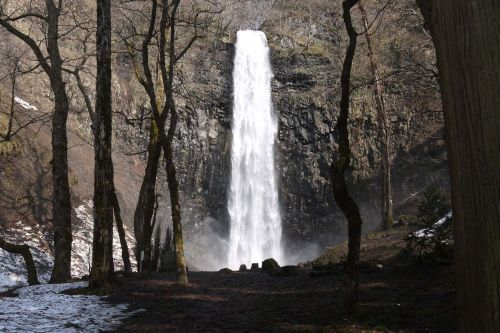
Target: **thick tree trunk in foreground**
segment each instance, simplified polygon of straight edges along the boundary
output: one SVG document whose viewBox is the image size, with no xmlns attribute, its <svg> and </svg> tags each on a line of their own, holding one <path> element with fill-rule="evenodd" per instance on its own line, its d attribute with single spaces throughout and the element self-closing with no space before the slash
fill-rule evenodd
<svg viewBox="0 0 500 333">
<path fill-rule="evenodd" d="M 124 270 L 127 274 L 132 272 L 129 250 L 126 238 L 126 234 L 125 232 L 120 210 L 119 202 L 116 194 L 116 190 L 113 191 L 112 201 L 117 231 L 119 236 L 122 254 L 122 258 L 124 266 Z"/>
<path fill-rule="evenodd" d="M 18 245 L 10 243 L 1 238 L 0 239 L 0 248 L 10 253 L 22 255 L 26 265 L 27 272 L 27 276 L 29 285 L 35 285 L 39 284 L 36 267 L 29 247 L 28 245 Z"/>
<path fill-rule="evenodd" d="M 97 1 L 97 30 L 96 34 L 97 54 L 96 105 L 95 117 L 93 125 L 94 135 L 95 157 L 94 186 L 94 234 L 93 243 L 92 266 L 90 277 L 90 287 L 98 288 L 112 280 L 113 276 L 113 259 L 112 255 L 113 229 L 113 205 L 114 195 L 113 174 L 112 153 L 111 149 L 112 129 L 111 88 L 111 4 L 110 0 Z"/>
<path fill-rule="evenodd" d="M 360 1 L 358 7 L 361 13 L 364 26 L 371 72 L 374 82 L 374 90 L 376 106 L 379 137 L 379 146 L 381 157 L 381 188 L 382 223 L 385 229 L 392 228 L 393 222 L 392 188 L 391 187 L 391 168 L 389 138 L 389 130 L 383 95 L 382 85 L 379 76 L 378 67 L 372 47 L 368 21 L 366 12 Z"/>
<path fill-rule="evenodd" d="M 349 110 L 350 88 L 350 79 L 353 60 L 356 48 L 356 44 L 357 34 L 353 26 L 350 11 L 353 6 L 359 1 L 357 0 L 348 0 L 343 2 L 343 18 L 349 37 L 349 42 L 342 70 L 341 81 L 341 88 L 342 92 L 340 106 L 340 112 L 336 126 L 339 141 L 338 154 L 335 158 L 330 167 L 332 178 L 332 184 L 334 197 L 336 202 L 348 220 L 348 256 L 346 265 L 347 275 L 345 295 L 344 302 L 345 312 L 350 315 L 354 315 L 358 312 L 359 290 L 359 257 L 361 237 L 361 229 L 362 221 L 358 207 L 353 198 L 349 195 L 344 173 L 349 166 L 351 155 L 348 130 L 347 126 Z"/>
<path fill-rule="evenodd" d="M 458 319 L 459 332 L 500 332 L 500 111 L 500 3 L 495 0 L 442 0 L 438 1 L 417 0 L 426 20 L 426 26 L 430 29 L 436 49 L 449 155 L 455 237 L 455 258 L 457 275 Z"/>
</svg>

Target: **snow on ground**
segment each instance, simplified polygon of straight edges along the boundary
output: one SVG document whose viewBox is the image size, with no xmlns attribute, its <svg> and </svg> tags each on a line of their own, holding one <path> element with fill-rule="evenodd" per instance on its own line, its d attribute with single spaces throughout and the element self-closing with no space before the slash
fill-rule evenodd
<svg viewBox="0 0 500 333">
<path fill-rule="evenodd" d="M 15 102 L 22 106 L 24 109 L 37 111 L 39 109 L 35 106 L 34 106 L 28 102 L 24 100 L 17 96 L 14 97 Z"/>
<path fill-rule="evenodd" d="M 19 275 L 12 273 L 0 273 L 0 292 L 4 291 L 12 287 L 12 286 L 23 285 L 27 284 L 26 277 L 26 275 Z"/>
<path fill-rule="evenodd" d="M 128 311 L 128 304 L 114 305 L 106 302 L 104 297 L 89 295 L 69 295 L 61 294 L 62 291 L 75 288 L 82 288 L 87 286 L 87 282 L 50 285 L 43 285 L 24 287 L 17 290 L 19 297 L 10 297 L 0 298 L 0 333 L 22 333 L 63 332 L 67 333 L 74 332 L 97 332 L 115 329 L 120 325 L 122 320 L 135 313 L 143 310 Z"/>
<path fill-rule="evenodd" d="M 18 221 L 14 226 L 4 233 L 0 232 L 1 236 L 8 241 L 13 243 L 29 245 L 38 271 L 38 277 L 41 282 L 47 282 L 50 276 L 50 271 L 53 260 L 52 254 L 48 251 L 47 240 L 51 239 L 50 235 L 42 231 L 41 228 L 33 228 L 23 225 L 22 221 Z M 23 257 L 20 255 L 12 254 L 0 249 L 0 292 L 10 288 L 27 284 L 26 278 L 27 274 Z"/>
<path fill-rule="evenodd" d="M 30 246 L 38 272 L 40 282 L 47 282 L 50 276 L 53 260 L 53 254 L 51 249 L 52 239 L 52 234 L 43 230 L 37 225 L 32 227 L 26 225 L 22 221 L 18 221 L 14 226 L 7 231 L 3 232 L 0 231 L 0 235 L 10 242 L 18 244 L 26 244 Z M 93 204 L 92 200 L 86 200 L 74 210 L 79 221 L 73 221 L 72 266 L 71 265 L 72 276 L 78 278 L 89 274 L 92 254 L 93 224 Z M 0 292 L 13 287 L 26 285 L 26 273 L 25 264 L 22 256 L 8 253 L 0 248 Z M 115 227 L 114 229 L 113 240 L 113 254 L 115 266 L 115 271 L 121 270 L 123 267 L 119 237 Z M 132 250 L 135 245 L 135 240 L 131 231 L 126 229 L 126 237 L 130 251 L 132 268 L 134 269 L 136 265 Z"/>
</svg>

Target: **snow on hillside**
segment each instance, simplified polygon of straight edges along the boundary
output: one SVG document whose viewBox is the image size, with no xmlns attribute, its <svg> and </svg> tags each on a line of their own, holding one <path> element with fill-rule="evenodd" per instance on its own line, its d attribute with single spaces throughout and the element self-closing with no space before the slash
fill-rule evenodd
<svg viewBox="0 0 500 333">
<path fill-rule="evenodd" d="M 73 277 L 78 278 L 89 274 L 91 262 L 92 250 L 93 228 L 93 204 L 92 200 L 87 200 L 75 209 L 77 220 L 73 222 L 72 264 L 71 268 Z M 20 244 L 28 244 L 31 249 L 38 271 L 40 282 L 47 282 L 49 278 L 53 261 L 53 253 L 49 244 L 52 244 L 52 236 L 49 232 L 44 232 L 39 226 L 33 227 L 23 225 L 22 221 L 18 221 L 13 228 L 4 233 L 0 233 L 7 241 Z M 19 285 L 26 285 L 26 275 L 25 264 L 21 255 L 13 255 L 0 249 L 0 292 L 8 288 Z M 118 233 L 114 227 L 113 242 L 113 253 L 116 271 L 123 269 L 123 264 L 121 254 L 121 248 Z M 126 228 L 126 236 L 131 256 L 131 260 L 132 268 L 135 269 L 136 265 L 132 250 L 135 245 L 135 241 L 131 231 Z"/>
<path fill-rule="evenodd" d="M 88 275 L 90 271 L 92 252 L 93 230 L 93 200 L 87 200 L 75 209 L 76 215 L 81 222 L 81 223 L 73 228 L 73 240 L 72 263 L 72 275 L 75 277 L 80 277 L 84 275 Z M 116 228 L 113 228 L 113 255 L 115 266 L 115 271 L 121 270 L 123 269 L 123 265 L 120 241 Z M 132 250 L 135 245 L 135 240 L 131 232 L 126 228 L 126 237 L 131 257 L 130 257 L 132 269 L 135 269 L 136 265 Z"/>
<path fill-rule="evenodd" d="M 37 107 L 24 100 L 17 96 L 14 97 L 15 102 L 22 106 L 25 109 L 37 111 L 38 109 Z"/>
<path fill-rule="evenodd" d="M 86 282 L 51 285 L 42 285 L 26 287 L 16 290 L 19 296 L 0 299 L 0 332 L 6 333 L 78 332 L 100 332 L 114 329 L 121 324 L 122 320 L 136 312 L 143 310 L 128 311 L 128 304 L 113 305 L 105 301 L 104 297 L 89 295 L 70 295 L 60 294 L 65 290 L 86 287 Z"/>
</svg>

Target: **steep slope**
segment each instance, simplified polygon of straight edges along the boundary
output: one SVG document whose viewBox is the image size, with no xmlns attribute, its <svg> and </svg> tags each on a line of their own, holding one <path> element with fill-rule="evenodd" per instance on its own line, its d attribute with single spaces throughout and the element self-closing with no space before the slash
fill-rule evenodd
<svg viewBox="0 0 500 333">
<path fill-rule="evenodd" d="M 17 243 L 25 243 L 31 246 L 42 280 L 47 280 L 50 273 L 52 262 L 51 186 L 50 163 L 50 126 L 45 122 L 37 122 L 21 130 L 11 143 L 3 142 L 0 146 L 5 148 L 0 157 L 0 234 L 8 240 Z M 73 213 L 72 217 L 73 229 L 72 273 L 76 278 L 88 274 L 91 257 L 92 232 L 93 160 L 93 148 L 80 137 L 78 128 L 73 120 L 69 129 L 69 158 Z M 123 213 L 129 247 L 133 248 L 134 244 L 130 211 L 133 212 L 143 167 L 142 162 L 137 158 L 115 154 L 115 177 L 117 190 Z M 24 280 L 24 264 L 21 257 L 11 255 L 0 249 L 0 270 L 6 284 Z M 19 99 L 15 107 L 17 118 L 24 124 L 29 119 L 42 114 L 43 107 L 32 108 L 30 103 Z M 114 245 L 117 270 L 122 267 L 119 239 L 115 230 Z"/>
</svg>

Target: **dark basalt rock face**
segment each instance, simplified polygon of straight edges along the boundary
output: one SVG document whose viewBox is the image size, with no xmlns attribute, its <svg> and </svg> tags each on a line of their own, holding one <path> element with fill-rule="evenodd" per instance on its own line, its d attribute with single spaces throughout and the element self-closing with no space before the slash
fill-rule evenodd
<svg viewBox="0 0 500 333">
<path fill-rule="evenodd" d="M 261 28 L 267 35 L 275 77 L 272 82 L 272 93 L 274 108 L 278 121 L 278 136 L 275 148 L 285 248 L 285 256 L 292 262 L 310 260 L 325 247 L 346 238 L 345 219 L 334 203 L 329 177 L 329 164 L 335 152 L 336 140 L 335 125 L 338 109 L 340 74 L 344 49 L 344 33 L 340 24 L 338 33 L 327 30 L 336 19 L 328 10 L 314 14 L 315 24 L 305 20 L 301 11 L 297 10 L 292 12 L 288 27 L 279 26 L 276 20 L 265 21 Z M 175 153 L 181 192 L 183 221 L 187 243 L 186 250 L 192 267 L 207 263 L 207 248 L 216 243 L 221 244 L 212 255 L 214 268 L 225 259 L 224 241 L 229 236 L 229 219 L 227 207 L 231 162 L 232 75 L 234 44 L 216 39 L 205 39 L 182 65 L 184 82 L 189 82 L 187 92 L 178 92 L 177 102 L 181 119 L 176 135 Z M 448 180 L 442 118 L 437 87 L 424 88 L 413 86 L 421 73 L 404 73 L 403 77 L 384 81 L 386 107 L 390 125 L 395 218 L 401 213 L 412 213 L 415 207 L 415 196 L 427 183 L 436 183 L 447 188 Z M 352 194 L 360 206 L 364 222 L 364 231 L 380 227 L 380 188 L 378 184 L 378 164 L 379 159 L 376 115 L 371 84 L 359 79 L 351 97 L 351 115 L 349 121 L 350 138 L 353 153 L 351 166 L 347 175 Z M 357 78 L 369 77 L 368 66 L 361 39 L 353 75 Z M 386 56 L 380 63 L 389 73 L 405 65 L 400 56 L 393 58 Z M 401 34 L 400 40 L 387 42 L 388 47 L 410 50 L 413 40 L 403 41 L 406 35 Z M 170 221 L 170 212 L 167 199 L 159 212 L 163 221 Z M 426 36 L 416 35 L 413 28 L 405 27 L 407 34 L 418 42 Z M 432 49 L 430 58 L 422 55 L 420 61 L 433 64 Z M 331 2 L 324 2 L 325 8 L 329 8 Z M 169 198 L 164 185 L 164 197 Z M 286 7 L 288 1 L 278 5 Z"/>
</svg>

